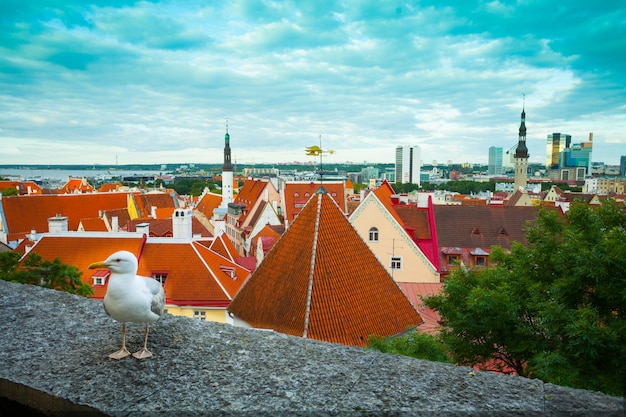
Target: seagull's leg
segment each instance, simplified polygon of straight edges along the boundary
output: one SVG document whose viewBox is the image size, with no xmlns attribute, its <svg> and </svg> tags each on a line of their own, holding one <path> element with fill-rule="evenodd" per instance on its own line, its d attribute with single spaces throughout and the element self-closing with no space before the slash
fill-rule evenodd
<svg viewBox="0 0 626 417">
<path fill-rule="evenodd" d="M 144 346 L 141 350 L 134 353 L 131 355 L 137 359 L 142 359 L 152 357 L 152 353 L 147 349 L 147 344 L 149 329 L 149 325 L 150 324 L 146 323 L 145 330 L 145 335 Z"/>
<path fill-rule="evenodd" d="M 109 355 L 108 356 L 109 358 L 114 359 L 121 359 L 129 355 L 130 355 L 130 353 L 127 349 L 125 345 L 126 327 L 126 323 L 122 323 L 122 346 L 120 350 Z"/>
</svg>

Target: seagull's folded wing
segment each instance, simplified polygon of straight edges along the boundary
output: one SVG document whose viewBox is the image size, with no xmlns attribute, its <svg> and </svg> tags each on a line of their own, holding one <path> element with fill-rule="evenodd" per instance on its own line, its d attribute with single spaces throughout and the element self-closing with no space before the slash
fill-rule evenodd
<svg viewBox="0 0 626 417">
<path fill-rule="evenodd" d="M 164 291 L 161 283 L 151 278 L 144 277 L 145 279 L 146 285 L 150 292 L 152 296 L 151 305 L 151 311 L 156 314 L 160 316 L 164 313 L 165 298 Z"/>
</svg>

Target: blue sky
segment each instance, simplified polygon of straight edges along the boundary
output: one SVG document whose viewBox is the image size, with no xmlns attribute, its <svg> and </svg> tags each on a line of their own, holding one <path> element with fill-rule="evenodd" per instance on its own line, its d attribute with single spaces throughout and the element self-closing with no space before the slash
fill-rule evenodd
<svg viewBox="0 0 626 417">
<path fill-rule="evenodd" d="M 626 3 L 617 0 L 591 1 L 386 1 L 382 0 L 328 1 L 168 1 L 0 0 L 0 163 L 32 164 L 95 163 L 106 165 L 134 163 L 221 163 L 227 118 L 235 163 L 308 161 L 304 147 L 319 144 L 336 152 L 324 158 L 330 162 L 393 162 L 397 145 L 420 145 L 424 163 L 448 161 L 486 163 L 490 145 L 506 149 L 516 145 L 524 94 L 528 133 L 527 140 L 531 162 L 545 162 L 547 134 L 556 132 L 572 134 L 574 143 L 586 141 L 592 131 L 594 135 L 593 160 L 615 165 L 626 150 Z"/>
</svg>

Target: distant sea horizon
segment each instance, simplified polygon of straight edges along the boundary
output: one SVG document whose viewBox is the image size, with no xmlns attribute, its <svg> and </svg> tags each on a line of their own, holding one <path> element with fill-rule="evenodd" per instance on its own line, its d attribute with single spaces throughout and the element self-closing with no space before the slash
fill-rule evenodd
<svg viewBox="0 0 626 417">
<path fill-rule="evenodd" d="M 118 177 L 154 175 L 162 175 L 166 173 L 165 171 L 150 169 L 93 169 L 77 168 L 73 169 L 69 168 L 38 168 L 34 167 L 12 168 L 8 168 L 0 167 L 0 177 L 8 178 L 13 181 L 68 181 L 69 178 L 83 178 L 110 179 L 114 177 Z"/>
</svg>

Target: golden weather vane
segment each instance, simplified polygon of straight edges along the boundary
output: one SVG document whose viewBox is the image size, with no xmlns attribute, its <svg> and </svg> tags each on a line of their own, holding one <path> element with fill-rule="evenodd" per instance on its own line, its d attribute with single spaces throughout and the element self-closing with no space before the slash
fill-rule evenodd
<svg viewBox="0 0 626 417">
<path fill-rule="evenodd" d="M 319 169 L 320 177 L 320 181 L 322 181 L 322 155 L 325 154 L 333 154 L 336 152 L 333 150 L 323 150 L 321 146 L 321 134 L 319 137 L 320 142 L 319 146 L 315 145 L 311 146 L 305 148 L 306 155 L 309 156 L 315 156 L 313 157 L 319 156 L 320 158 L 320 165 Z"/>
</svg>

